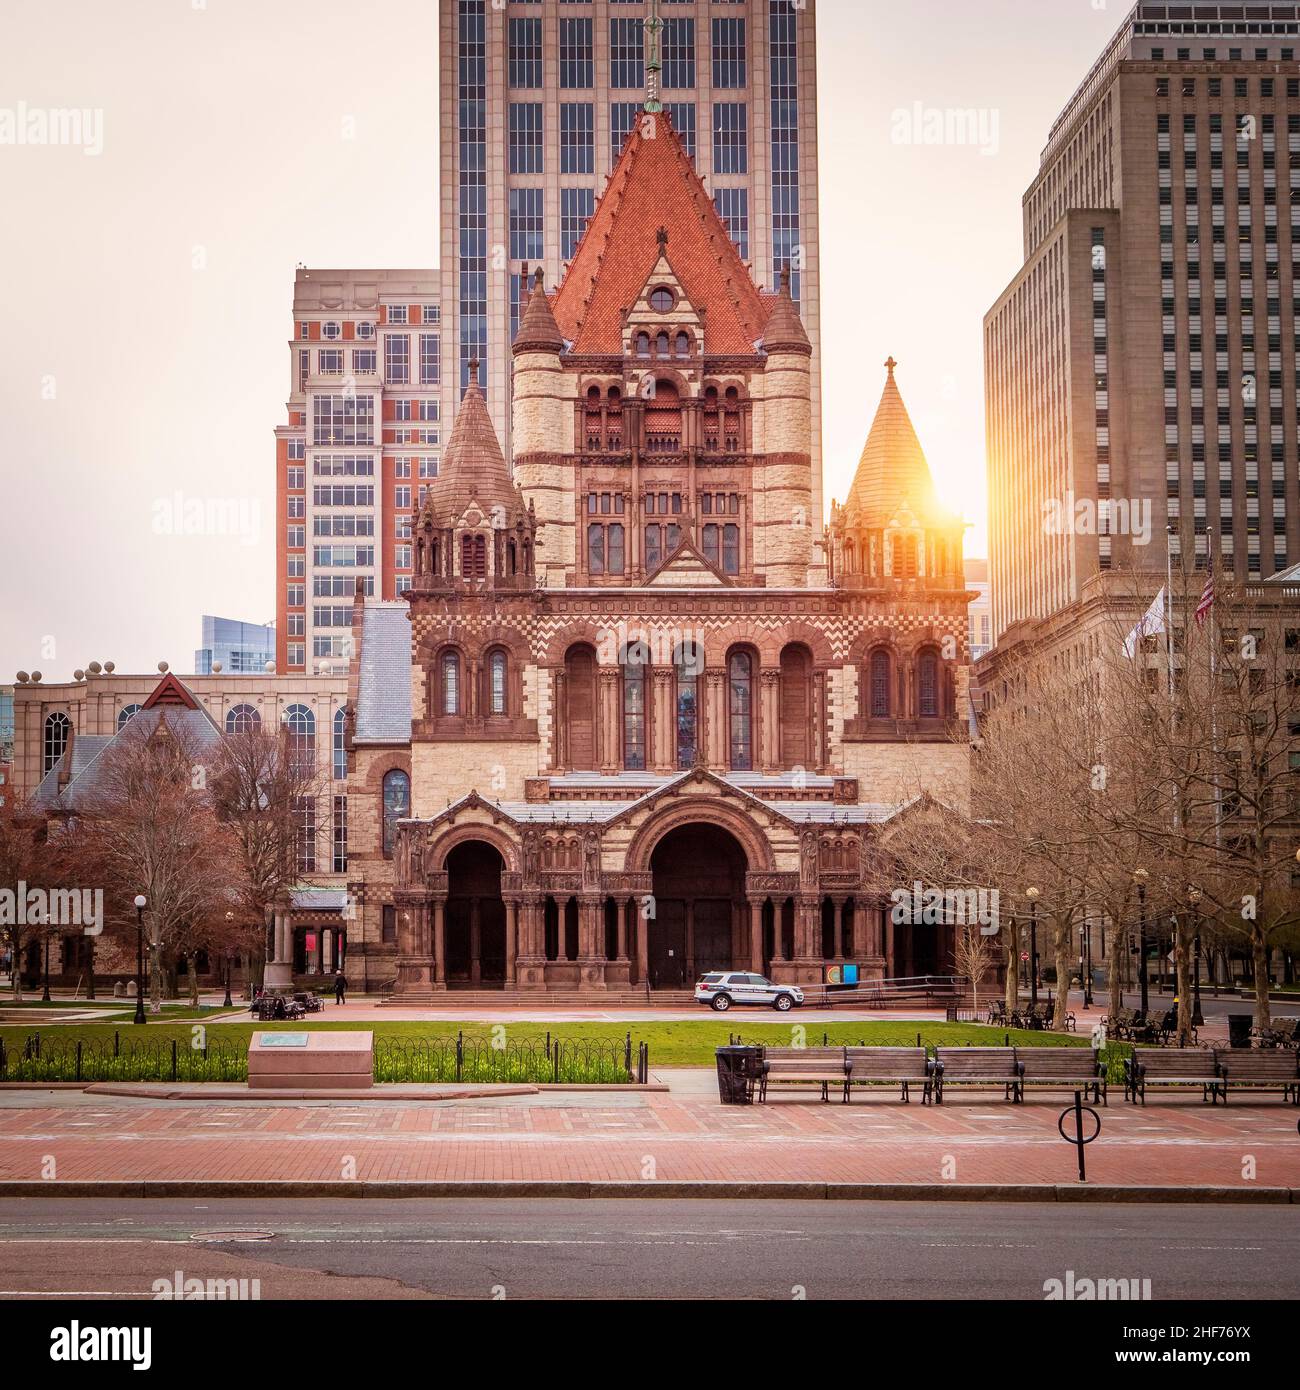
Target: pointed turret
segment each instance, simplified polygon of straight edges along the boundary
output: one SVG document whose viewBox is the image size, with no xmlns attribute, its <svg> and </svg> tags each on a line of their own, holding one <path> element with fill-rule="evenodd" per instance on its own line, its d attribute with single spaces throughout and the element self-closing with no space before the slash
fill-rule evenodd
<svg viewBox="0 0 1300 1390">
<path fill-rule="evenodd" d="M 845 511 L 851 523 L 867 526 L 879 526 L 887 523 L 904 500 L 925 519 L 935 510 L 932 478 L 925 456 L 895 379 L 896 361 L 891 357 L 886 363 L 887 381 L 846 502 Z"/>
<path fill-rule="evenodd" d="M 476 359 L 469 364 L 470 380 L 456 415 L 451 435 L 444 451 L 438 478 L 429 485 L 428 500 L 434 510 L 453 524 L 475 503 L 486 515 L 501 507 L 510 519 L 526 509 L 523 497 L 510 475 L 478 381 L 478 363 Z"/>
<path fill-rule="evenodd" d="M 871 587 L 885 580 L 936 580 L 953 585 L 961 585 L 963 522 L 938 504 L 928 464 L 895 379 L 896 360 L 886 361 L 887 381 L 845 505 L 833 507 L 831 530 L 836 580 L 842 585 Z"/>
<path fill-rule="evenodd" d="M 810 341 L 791 295 L 791 278 L 789 266 L 782 270 L 780 290 L 775 303 L 769 315 L 763 336 L 763 348 L 770 354 L 778 352 L 793 352 L 811 356 L 812 350 Z"/>
<path fill-rule="evenodd" d="M 544 285 L 543 269 L 538 265 L 535 275 L 534 285 L 523 314 L 512 347 L 512 353 L 516 358 L 524 353 L 533 352 L 560 353 L 564 348 L 564 339 L 556 322 Z"/>
</svg>

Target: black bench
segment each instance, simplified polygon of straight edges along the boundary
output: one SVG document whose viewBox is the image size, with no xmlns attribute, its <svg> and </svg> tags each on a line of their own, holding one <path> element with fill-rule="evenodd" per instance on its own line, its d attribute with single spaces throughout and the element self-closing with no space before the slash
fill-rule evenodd
<svg viewBox="0 0 1300 1390">
<path fill-rule="evenodd" d="M 934 1067 L 934 1095 L 937 1103 L 942 1103 L 945 1088 L 952 1085 L 978 1086 L 987 1089 L 1003 1086 L 1004 1098 L 1019 1103 L 1023 1098 L 1015 1048 L 978 1047 L 942 1048 L 938 1050 Z"/>
<path fill-rule="evenodd" d="M 1082 1090 L 1086 1097 L 1090 1091 L 1094 1099 L 1108 1105 L 1105 1064 L 1095 1049 L 1070 1047 L 1018 1047 L 1013 1049 L 1019 1071 L 1022 1095 L 1026 1087 L 1065 1090 Z"/>
<path fill-rule="evenodd" d="M 852 1087 L 894 1084 L 901 1085 L 901 1097 L 904 1103 L 910 1102 L 910 1091 L 913 1084 L 922 1087 L 922 1104 L 931 1101 L 933 1089 L 932 1064 L 924 1047 L 848 1046 L 845 1051 L 849 1075 L 849 1092 L 851 1097 Z"/>
<path fill-rule="evenodd" d="M 1145 1094 L 1148 1087 L 1170 1088 L 1199 1086 L 1202 1091 L 1202 1101 L 1216 1102 L 1223 1090 L 1215 1053 L 1209 1049 L 1191 1048 L 1152 1048 L 1136 1047 L 1131 1057 L 1125 1059 L 1125 1094 L 1128 1101 L 1145 1103 Z"/>
<path fill-rule="evenodd" d="M 1300 1054 L 1286 1049 L 1264 1050 L 1234 1049 L 1220 1049 L 1215 1054 L 1221 1080 L 1221 1092 L 1226 1103 L 1231 1089 L 1253 1089 L 1280 1090 L 1283 1100 L 1300 1105 Z"/>
</svg>

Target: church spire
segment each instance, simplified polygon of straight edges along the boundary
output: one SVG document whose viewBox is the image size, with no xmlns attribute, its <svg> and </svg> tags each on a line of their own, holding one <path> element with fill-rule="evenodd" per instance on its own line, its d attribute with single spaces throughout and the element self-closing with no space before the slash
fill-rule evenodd
<svg viewBox="0 0 1300 1390">
<path fill-rule="evenodd" d="M 643 109 L 649 113 L 658 113 L 664 109 L 660 96 L 660 78 L 662 67 L 660 35 L 664 25 L 659 13 L 659 0 L 650 0 L 649 12 L 645 24 L 647 44 L 646 73 L 646 97 Z"/>
</svg>

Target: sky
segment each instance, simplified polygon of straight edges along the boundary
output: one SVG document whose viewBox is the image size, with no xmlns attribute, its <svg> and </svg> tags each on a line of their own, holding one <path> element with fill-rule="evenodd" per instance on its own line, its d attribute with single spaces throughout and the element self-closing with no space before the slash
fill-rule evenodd
<svg viewBox="0 0 1300 1390">
<path fill-rule="evenodd" d="M 294 266 L 434 266 L 437 262 L 437 0 L 79 0 L 0 0 L 0 304 L 0 683 L 20 668 L 63 680 L 92 660 L 114 660 L 119 671 L 191 670 L 204 612 L 262 623 L 274 619 L 274 427 L 284 419 Z M 971 521 L 967 554 L 986 554 L 982 317 L 1021 264 L 1021 202 L 1053 120 L 1129 9 L 1114 0 L 818 0 L 825 498 L 844 497 L 879 398 L 889 355 L 944 500 Z M 23 105 L 96 111 L 74 144 L 18 145 L 4 141 L 4 120 Z M 920 144 L 931 112 L 974 111 L 976 143 Z M 194 534 L 194 505 L 219 501 Z"/>
</svg>

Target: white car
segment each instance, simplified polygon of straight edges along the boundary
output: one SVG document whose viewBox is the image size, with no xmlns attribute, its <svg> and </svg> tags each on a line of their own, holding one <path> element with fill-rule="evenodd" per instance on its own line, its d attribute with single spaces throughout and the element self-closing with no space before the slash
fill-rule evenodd
<svg viewBox="0 0 1300 1390">
<path fill-rule="evenodd" d="M 796 986 L 773 983 L 759 974 L 732 972 L 711 972 L 702 977 L 695 989 L 694 996 L 698 1002 L 708 1004 L 716 1011 L 726 1011 L 734 1005 L 753 1005 L 768 1006 L 784 1012 L 804 1002 L 803 991 Z"/>
</svg>

